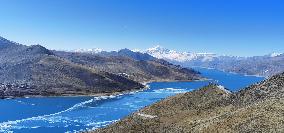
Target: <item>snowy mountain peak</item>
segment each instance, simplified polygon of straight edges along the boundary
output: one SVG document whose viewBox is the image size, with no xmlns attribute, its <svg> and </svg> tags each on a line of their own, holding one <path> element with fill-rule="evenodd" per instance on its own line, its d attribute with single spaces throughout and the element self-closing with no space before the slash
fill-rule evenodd
<svg viewBox="0 0 284 133">
<path fill-rule="evenodd" d="M 275 57 L 283 54 L 284 53 L 280 53 L 274 52 L 270 54 L 270 57 Z"/>
<path fill-rule="evenodd" d="M 157 45 L 153 47 L 146 50 L 156 50 L 163 49 L 162 46 L 158 45 Z"/>
<path fill-rule="evenodd" d="M 213 53 L 198 53 L 184 52 L 180 52 L 173 50 L 172 50 L 165 48 L 160 45 L 157 45 L 153 47 L 145 50 L 133 49 L 135 50 L 123 49 L 119 51 L 122 52 L 130 52 L 128 51 L 136 52 L 145 53 L 150 55 L 156 58 L 160 59 L 164 59 L 169 61 L 178 62 L 183 62 L 197 60 L 205 61 L 209 61 L 213 60 L 213 58 L 217 57 L 217 55 Z M 92 49 L 78 49 L 71 51 L 73 52 L 84 53 L 97 54 L 103 52 L 103 50 L 99 48 L 94 48 Z M 119 52 L 118 50 L 117 52 Z"/>
<path fill-rule="evenodd" d="M 72 52 L 85 53 L 89 53 L 94 54 L 102 52 L 103 50 L 99 48 L 95 48 L 91 49 L 77 49 Z"/>
<path fill-rule="evenodd" d="M 163 47 L 159 45 L 157 45 L 152 48 L 147 49 L 146 51 L 157 52 L 166 52 L 170 51 L 170 50 Z"/>
<path fill-rule="evenodd" d="M 143 53 L 143 51 L 139 49 L 133 49 L 130 51 L 137 52 Z"/>
<path fill-rule="evenodd" d="M 214 56 L 215 58 L 216 54 L 210 53 L 199 53 L 183 52 L 179 52 L 174 50 L 170 50 L 163 47 L 159 45 L 156 46 L 152 48 L 147 49 L 145 53 L 147 53 L 157 58 L 162 59 L 173 61 L 182 62 L 189 61 L 202 58 L 202 60 L 206 61 L 211 60 Z"/>
</svg>

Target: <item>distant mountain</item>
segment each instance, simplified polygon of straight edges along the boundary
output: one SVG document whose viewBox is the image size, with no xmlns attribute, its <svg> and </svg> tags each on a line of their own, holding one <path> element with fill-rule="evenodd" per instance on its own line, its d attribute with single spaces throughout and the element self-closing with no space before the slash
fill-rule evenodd
<svg viewBox="0 0 284 133">
<path fill-rule="evenodd" d="M 95 48 L 91 49 L 78 49 L 70 51 L 69 52 L 83 53 L 96 54 L 102 52 L 103 52 L 103 50 L 99 48 Z"/>
<path fill-rule="evenodd" d="M 65 59 L 55 56 L 53 52 L 39 45 L 30 46 L 20 45 L 12 42 L 5 39 L 1 38 L 0 43 L 0 97 L 8 97 L 34 95 L 48 96 L 53 95 L 85 95 L 108 92 L 114 92 L 141 88 L 144 86 L 124 77 L 106 72 L 98 71 L 92 68 L 76 64 Z"/>
<path fill-rule="evenodd" d="M 160 59 L 164 59 L 172 63 L 184 66 L 185 67 L 199 67 L 212 68 L 224 71 L 231 72 L 236 72 L 236 73 L 252 75 L 270 76 L 284 71 L 284 55 L 280 53 L 273 53 L 268 55 L 260 56 L 249 57 L 227 56 L 221 56 L 211 53 L 199 53 L 183 52 L 179 52 L 172 50 L 167 49 L 160 46 L 156 46 L 156 47 L 148 49 L 144 51 L 140 51 L 143 53 L 147 53 L 155 57 Z"/>
<path fill-rule="evenodd" d="M 283 53 L 278 53 L 274 52 L 268 55 L 271 57 L 275 57 L 283 55 Z"/>
<path fill-rule="evenodd" d="M 214 60 L 204 62 L 204 61 L 197 60 L 185 62 L 180 62 L 176 63 L 186 67 L 201 67 L 212 68 L 224 71 L 250 75 L 256 75 L 265 76 L 267 77 L 284 71 L 284 58 L 283 54 L 278 56 L 274 56 L 274 57 L 269 56 L 265 56 L 245 57 L 240 57 L 220 56 L 213 59 Z"/>
<path fill-rule="evenodd" d="M 235 56 L 219 55 L 212 53 L 204 53 L 184 52 L 180 52 L 173 50 L 167 49 L 159 45 L 145 50 L 134 50 L 124 49 L 120 51 L 116 51 L 108 52 L 101 50 L 98 53 L 95 48 L 93 52 L 87 51 L 76 51 L 79 53 L 89 53 L 93 54 L 119 56 L 117 55 L 126 56 L 140 60 L 153 60 L 152 56 L 157 59 L 161 59 L 177 65 L 180 65 L 184 67 L 200 67 L 211 68 L 220 70 L 228 72 L 233 72 L 241 74 L 252 75 L 266 76 L 267 77 L 284 71 L 284 57 L 283 59 L 284 54 L 275 52 L 267 55 L 262 56 L 246 57 Z M 137 55 L 139 57 L 133 57 Z"/>
<path fill-rule="evenodd" d="M 155 46 L 146 50 L 136 50 L 122 49 L 118 51 L 112 51 L 108 52 L 98 48 L 88 49 L 79 49 L 71 51 L 71 52 L 80 53 L 96 54 L 100 55 L 121 56 L 127 56 L 140 60 L 145 60 L 162 59 L 177 62 L 182 62 L 200 59 L 206 61 L 211 60 L 215 57 L 217 57 L 217 55 L 213 53 L 198 53 L 184 52 L 180 52 L 172 50 L 167 49 L 159 45 Z M 138 58 L 133 56 L 138 56 L 136 55 L 141 56 Z M 147 58 L 149 59 L 144 59 Z"/>
<path fill-rule="evenodd" d="M 127 49 L 124 49 L 117 52 L 114 51 L 110 52 L 103 52 L 98 54 L 78 53 L 74 53 L 59 51 L 55 52 L 57 56 L 67 59 L 77 64 L 80 64 L 86 66 L 91 67 L 97 70 L 111 72 L 111 73 L 124 76 L 132 80 L 139 82 L 162 81 L 187 80 L 195 80 L 201 78 L 198 72 L 191 69 L 187 69 L 170 63 L 166 61 L 157 59 L 147 54 L 136 52 L 131 51 Z"/>
<path fill-rule="evenodd" d="M 0 40 L 0 97 L 16 97 L 32 95 L 48 96 L 61 95 L 88 95 L 100 93 L 110 93 L 142 88 L 145 87 L 140 83 L 154 81 L 190 80 L 201 79 L 199 73 L 193 70 L 179 67 L 162 60 L 158 60 L 150 55 L 131 51 L 126 49 L 116 52 L 100 52 L 100 54 L 75 52 L 71 52 L 51 51 L 40 45 L 26 46 L 13 42 L 1 37 Z"/>
<path fill-rule="evenodd" d="M 283 112 L 284 106 L 284 73 L 274 76 L 262 82 L 250 86 L 236 93 L 232 93 L 221 86 L 212 84 L 201 89 L 186 93 L 173 96 L 140 110 L 121 120 L 104 128 L 93 131 L 95 133 L 110 133 L 114 132 L 119 133 L 132 132 L 130 133 L 143 132 L 148 132 L 163 133 L 170 132 L 174 133 L 187 132 L 284 132 L 284 126 L 283 122 L 284 118 Z"/>
<path fill-rule="evenodd" d="M 103 51 L 99 53 L 97 53 L 98 55 L 105 56 L 120 56 L 127 57 L 131 58 L 135 60 L 142 60 L 147 61 L 152 60 L 156 60 L 156 58 L 146 53 L 136 52 L 133 51 L 125 48 L 126 49 L 122 49 L 118 51 L 113 51 L 109 52 Z"/>
<path fill-rule="evenodd" d="M 163 59 L 176 62 L 183 62 L 195 60 L 209 61 L 213 59 L 213 58 L 217 56 L 216 54 L 210 53 L 200 53 L 182 52 L 178 52 L 174 50 L 170 50 L 162 47 L 158 45 L 152 48 L 150 48 L 145 51 L 142 51 L 140 52 L 147 53 L 159 59 Z"/>
<path fill-rule="evenodd" d="M 137 60 L 153 60 L 158 59 L 146 53 L 142 53 L 138 51 L 135 51 L 127 49 L 127 48 L 116 51 L 105 51 L 99 48 L 94 48 L 92 49 L 79 49 L 71 51 L 69 52 L 78 53 L 91 54 L 95 55 L 106 56 L 110 57 L 111 56 L 122 56 L 131 58 Z M 66 52 L 68 52 L 67 50 Z"/>
</svg>

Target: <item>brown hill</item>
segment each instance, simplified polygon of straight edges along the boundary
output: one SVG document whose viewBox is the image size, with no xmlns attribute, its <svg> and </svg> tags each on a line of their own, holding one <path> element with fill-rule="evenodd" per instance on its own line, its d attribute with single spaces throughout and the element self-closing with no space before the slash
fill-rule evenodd
<svg viewBox="0 0 284 133">
<path fill-rule="evenodd" d="M 15 43 L 4 38 L 0 37 L 0 98 L 10 97 L 33 96 L 51 96 L 74 95 L 91 95 L 99 93 L 109 93 L 133 90 L 134 89 L 140 89 L 144 87 L 141 83 L 146 81 L 169 80 L 189 80 L 200 79 L 200 75 L 196 72 L 190 69 L 183 68 L 167 63 L 169 62 L 147 61 L 138 60 L 138 57 L 142 59 L 153 59 L 147 55 L 140 55 L 140 53 L 133 52 L 129 56 L 127 51 L 123 52 L 124 56 L 116 55 L 118 56 L 103 55 L 99 56 L 88 54 L 84 54 L 65 52 L 51 51 L 40 45 L 27 46 Z"/>
<path fill-rule="evenodd" d="M 66 59 L 56 56 L 49 50 L 39 45 L 28 46 L 17 44 L 6 39 L 0 38 L 0 98 L 10 97 L 33 96 L 47 96 L 70 95 L 88 95 L 100 93 L 108 93 L 125 91 L 135 89 L 139 89 L 145 87 L 139 83 L 122 76 L 99 70 L 72 62 Z"/>
<path fill-rule="evenodd" d="M 236 93 L 231 93 L 218 85 L 211 85 L 195 91 L 177 95 L 166 99 L 140 110 L 141 111 L 136 112 L 124 119 L 105 128 L 99 129 L 93 132 L 116 132 L 118 133 L 131 132 L 135 133 L 140 132 L 155 132 L 159 133 L 164 132 L 209 132 L 207 133 L 218 132 L 284 132 L 284 73 L 276 75 L 260 83 L 251 86 Z"/>
<path fill-rule="evenodd" d="M 67 59 L 75 63 L 90 67 L 102 71 L 106 71 L 115 74 L 120 75 L 140 83 L 144 82 L 155 81 L 163 81 L 186 80 L 197 80 L 202 78 L 199 73 L 191 69 L 184 68 L 171 64 L 166 61 L 156 59 L 148 60 L 139 60 L 135 58 L 131 58 L 131 57 L 124 54 L 123 55 L 115 54 L 97 55 L 85 53 L 81 53 L 59 52 L 55 52 L 57 56 Z M 131 52 L 135 54 L 139 55 L 140 53 Z"/>
</svg>

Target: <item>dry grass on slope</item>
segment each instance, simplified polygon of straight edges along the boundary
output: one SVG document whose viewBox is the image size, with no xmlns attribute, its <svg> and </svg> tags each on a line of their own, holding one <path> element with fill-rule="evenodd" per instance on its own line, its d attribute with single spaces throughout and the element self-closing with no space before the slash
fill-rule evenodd
<svg viewBox="0 0 284 133">
<path fill-rule="evenodd" d="M 237 132 L 241 133 L 246 132 L 284 132 L 284 83 L 284 73 L 272 77 L 260 83 L 244 89 L 236 93 L 231 93 L 215 85 L 210 85 L 195 91 L 177 95 L 166 99 L 140 110 L 140 111 L 134 113 L 124 119 L 106 127 L 107 128 L 98 129 L 92 132 L 105 133 L 115 132 L 120 133 L 128 132 L 137 133 L 152 133 L 193 132 L 218 133 Z"/>
</svg>

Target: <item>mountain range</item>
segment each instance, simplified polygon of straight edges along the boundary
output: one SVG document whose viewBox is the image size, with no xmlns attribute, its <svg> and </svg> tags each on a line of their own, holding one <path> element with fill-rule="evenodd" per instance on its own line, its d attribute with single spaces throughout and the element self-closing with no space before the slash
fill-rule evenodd
<svg viewBox="0 0 284 133">
<path fill-rule="evenodd" d="M 217 132 L 215 133 L 224 132 L 237 132 L 241 133 L 246 132 L 284 132 L 284 126 L 283 122 L 284 118 L 283 111 L 284 113 L 284 73 L 281 73 L 259 83 L 252 85 L 237 92 L 233 93 L 222 86 L 214 84 L 211 84 L 203 88 L 191 92 L 179 94 L 165 99 L 152 105 L 146 107 L 134 113 L 119 121 L 104 128 L 93 131 L 93 133 L 110 133 L 114 132 L 121 133 L 127 132 L 131 133 L 144 132 L 160 133 L 175 132 Z"/>
<path fill-rule="evenodd" d="M 145 86 L 141 83 L 155 81 L 191 80 L 201 79 L 201 77 L 198 72 L 193 70 L 174 65 L 164 60 L 157 59 L 147 54 L 143 54 L 125 50 L 115 53 L 107 53 L 97 55 L 86 53 L 78 53 L 49 50 L 40 45 L 36 45 L 28 46 L 16 43 L 0 36 L 0 98 L 10 97 L 33 96 L 46 96 L 69 95 L 91 95 L 101 93 L 111 93 L 143 88 Z"/>
<path fill-rule="evenodd" d="M 278 53 L 273 53 L 268 55 L 260 56 L 247 57 L 233 56 L 228 56 L 224 55 L 220 56 L 216 54 L 210 53 L 198 53 L 182 52 L 178 52 L 173 50 L 169 50 L 163 47 L 157 46 L 158 47 L 151 48 L 143 52 L 150 54 L 155 57 L 160 59 L 164 59 L 172 63 L 181 65 L 185 67 L 200 67 L 211 68 L 220 70 L 228 72 L 232 72 L 249 75 L 255 75 L 266 76 L 266 77 L 283 72 L 284 70 L 284 54 Z"/>
<path fill-rule="evenodd" d="M 204 53 L 184 52 L 180 52 L 164 48 L 159 45 L 145 50 L 133 50 L 133 51 L 151 55 L 152 56 L 159 59 L 163 59 L 174 64 L 180 65 L 184 67 L 200 67 L 211 68 L 220 70 L 228 72 L 232 72 L 249 75 L 255 75 L 264 76 L 268 77 L 282 72 L 284 71 L 284 54 L 280 53 L 273 53 L 266 55 L 261 56 L 245 57 L 235 56 L 219 55 L 212 53 Z M 103 53 L 103 49 L 99 52 L 93 52 L 82 50 L 78 52 L 85 52 L 99 54 Z"/>
</svg>

